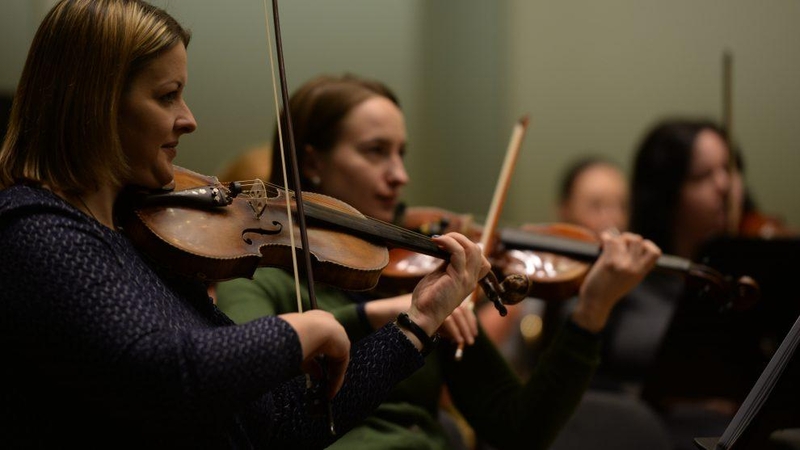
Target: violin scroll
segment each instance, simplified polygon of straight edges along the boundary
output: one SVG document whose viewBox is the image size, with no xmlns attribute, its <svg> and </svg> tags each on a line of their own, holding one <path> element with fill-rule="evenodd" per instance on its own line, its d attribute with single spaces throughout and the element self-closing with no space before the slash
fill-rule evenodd
<svg viewBox="0 0 800 450">
<path fill-rule="evenodd" d="M 723 309 L 737 311 L 744 311 L 753 307 L 760 300 L 760 287 L 754 279 L 748 276 L 742 276 L 734 281 L 731 277 L 723 275 L 716 270 L 710 267 L 692 263 L 688 270 L 688 283 L 697 286 L 702 294 L 712 298 L 721 299 Z"/>
<path fill-rule="evenodd" d="M 505 305 L 511 305 L 516 304 L 525 299 L 530 289 L 530 282 L 528 278 L 519 274 L 513 274 L 506 277 L 502 282 L 498 282 L 497 278 L 493 272 L 489 272 L 479 283 L 486 296 L 493 304 L 501 316 L 506 316 L 508 311 Z"/>
</svg>

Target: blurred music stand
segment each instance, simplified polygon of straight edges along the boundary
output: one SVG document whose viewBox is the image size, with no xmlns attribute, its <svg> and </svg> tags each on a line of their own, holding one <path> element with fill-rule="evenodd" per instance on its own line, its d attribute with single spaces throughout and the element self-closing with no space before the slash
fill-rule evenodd
<svg viewBox="0 0 800 450">
<path fill-rule="evenodd" d="M 785 294 L 797 292 L 793 282 L 800 264 L 800 239 L 785 238 L 773 240 L 734 238 L 725 238 L 711 241 L 704 247 L 697 260 L 733 277 L 749 275 L 759 283 L 762 296 L 760 302 L 752 309 L 744 312 L 720 311 L 716 303 L 687 292 L 681 298 L 655 361 L 643 385 L 642 398 L 658 409 L 666 408 L 672 399 L 698 399 L 723 398 L 741 405 L 778 346 L 800 313 L 800 293 L 789 297 Z"/>
<path fill-rule="evenodd" d="M 777 430 L 800 427 L 800 358 L 796 349 L 800 343 L 800 316 L 791 329 L 756 382 L 740 408 L 720 438 L 696 438 L 695 443 L 698 448 L 705 450 L 762 450 L 770 447 L 770 435 Z"/>
</svg>

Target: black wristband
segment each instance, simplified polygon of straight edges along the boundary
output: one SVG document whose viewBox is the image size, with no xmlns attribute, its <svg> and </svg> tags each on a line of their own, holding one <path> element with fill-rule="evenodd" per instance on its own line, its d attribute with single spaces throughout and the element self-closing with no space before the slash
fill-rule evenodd
<svg viewBox="0 0 800 450">
<path fill-rule="evenodd" d="M 356 311 L 359 322 L 367 333 L 374 331 L 372 326 L 370 323 L 365 310 L 365 303 L 358 303 L 356 306 Z"/>
<path fill-rule="evenodd" d="M 574 320 L 570 317 L 565 323 L 565 327 L 570 329 L 574 331 L 579 334 L 592 339 L 601 339 L 601 332 L 594 332 L 590 331 L 574 322 Z"/>
<path fill-rule="evenodd" d="M 438 344 L 439 340 L 439 336 L 436 332 L 432 337 L 428 336 L 426 332 L 414 322 L 411 319 L 406 313 L 400 313 L 397 318 L 397 324 L 413 333 L 422 343 L 421 355 L 426 356 L 434 350 Z"/>
</svg>

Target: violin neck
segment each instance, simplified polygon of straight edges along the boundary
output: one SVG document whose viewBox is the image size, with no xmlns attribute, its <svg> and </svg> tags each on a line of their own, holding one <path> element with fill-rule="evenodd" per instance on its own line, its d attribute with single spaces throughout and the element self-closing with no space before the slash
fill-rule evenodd
<svg viewBox="0 0 800 450">
<path fill-rule="evenodd" d="M 366 216 L 358 216 L 351 213 L 344 212 L 309 202 L 304 202 L 306 215 L 310 218 L 341 229 L 369 241 L 389 247 L 401 248 L 449 261 L 449 254 L 440 248 L 427 236 Z"/>
<path fill-rule="evenodd" d="M 515 229 L 508 228 L 500 231 L 500 240 L 507 249 L 539 251 L 562 255 L 579 261 L 588 262 L 593 262 L 599 257 L 600 249 L 597 244 L 549 235 L 533 233 Z"/>
<path fill-rule="evenodd" d="M 577 260 L 590 263 L 597 260 L 601 252 L 600 245 L 573 239 L 534 233 L 513 229 L 505 229 L 500 231 L 500 239 L 507 249 L 529 250 L 546 252 L 565 256 Z M 656 261 L 656 268 L 665 271 L 671 272 L 686 273 L 695 266 L 690 260 L 672 255 L 663 255 Z"/>
</svg>

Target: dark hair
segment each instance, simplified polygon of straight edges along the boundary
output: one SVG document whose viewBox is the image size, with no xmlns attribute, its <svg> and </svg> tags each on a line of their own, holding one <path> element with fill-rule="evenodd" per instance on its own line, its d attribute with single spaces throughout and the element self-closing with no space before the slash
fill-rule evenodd
<svg viewBox="0 0 800 450">
<path fill-rule="evenodd" d="M 305 177 L 302 170 L 305 160 L 305 148 L 310 145 L 317 151 L 324 152 L 330 150 L 340 137 L 342 121 L 351 110 L 369 98 L 378 96 L 387 98 L 399 107 L 399 102 L 393 92 L 382 83 L 348 74 L 339 77 L 326 75 L 319 76 L 307 82 L 294 92 L 289 101 L 289 107 L 293 128 L 297 161 L 300 168 L 301 185 L 304 190 L 313 190 L 313 186 Z M 271 182 L 283 185 L 282 162 L 277 129 L 273 141 Z"/>
<path fill-rule="evenodd" d="M 559 191 L 559 199 L 561 203 L 565 202 L 572 196 L 577 178 L 588 169 L 600 165 L 618 168 L 618 165 L 607 158 L 595 155 L 595 156 L 582 157 L 572 162 L 563 173 L 560 180 Z"/>
<path fill-rule="evenodd" d="M 726 133 L 713 122 L 706 120 L 670 119 L 659 123 L 646 134 L 637 151 L 633 168 L 631 230 L 651 240 L 666 253 L 674 252 L 673 231 L 680 190 L 688 175 L 696 138 L 701 131 L 710 130 L 716 133 L 727 143 Z"/>
</svg>

